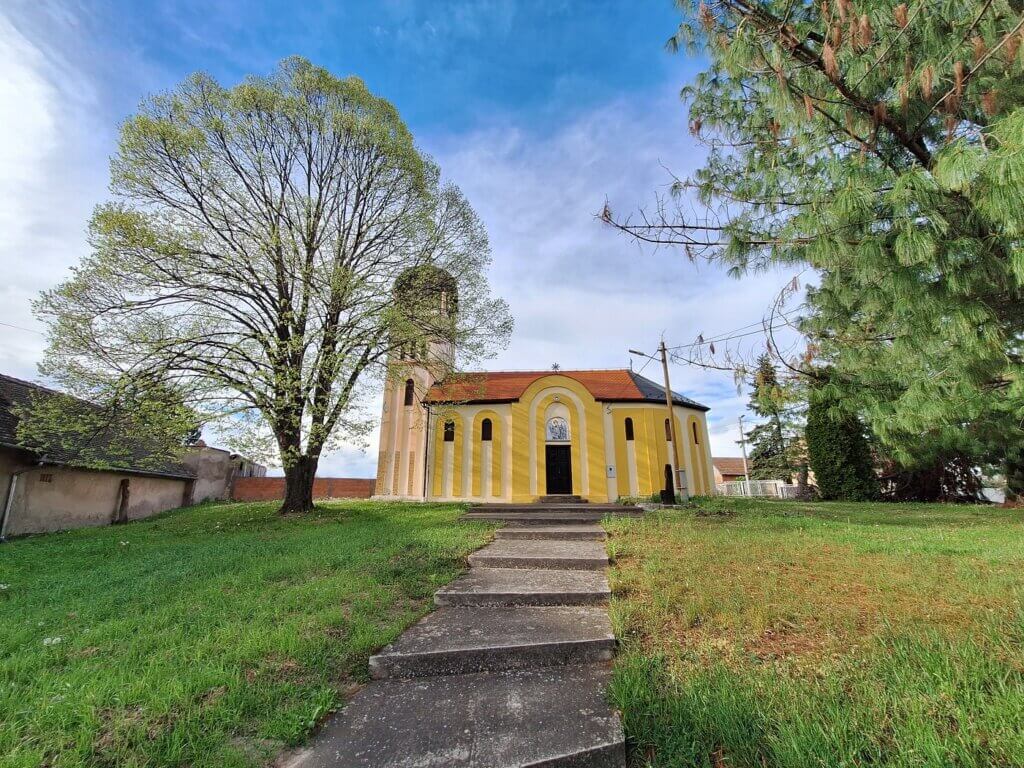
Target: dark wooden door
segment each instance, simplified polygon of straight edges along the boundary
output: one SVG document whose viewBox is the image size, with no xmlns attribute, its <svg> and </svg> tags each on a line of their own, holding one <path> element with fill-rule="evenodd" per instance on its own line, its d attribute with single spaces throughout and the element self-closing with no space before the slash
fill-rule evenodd
<svg viewBox="0 0 1024 768">
<path fill-rule="evenodd" d="M 559 494 L 572 494 L 572 488 L 571 449 L 569 445 L 546 445 L 546 494 L 550 495 Z"/>
</svg>

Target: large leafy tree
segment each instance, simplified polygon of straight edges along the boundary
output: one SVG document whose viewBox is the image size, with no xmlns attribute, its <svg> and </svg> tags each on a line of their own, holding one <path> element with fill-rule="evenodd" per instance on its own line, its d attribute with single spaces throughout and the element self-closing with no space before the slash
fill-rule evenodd
<svg viewBox="0 0 1024 768">
<path fill-rule="evenodd" d="M 706 164 L 692 178 L 678 181 L 673 191 L 686 200 L 660 199 L 656 210 L 621 220 L 606 209 L 605 219 L 639 239 L 674 244 L 725 263 L 737 275 L 777 264 L 811 266 L 819 276 L 809 294 L 804 330 L 811 336 L 815 352 L 832 367 L 831 384 L 849 409 L 862 415 L 884 448 L 906 466 L 931 465 L 944 454 L 1003 461 L 1008 478 L 1019 478 L 1024 406 L 1022 343 L 1024 336 L 1024 61 L 1024 2 L 1017 0 L 708 0 L 683 4 L 689 14 L 671 43 L 700 46 L 711 63 L 682 94 L 689 100 L 692 129 L 710 148 Z M 708 216 L 691 217 L 691 193 L 708 207 Z"/>
<path fill-rule="evenodd" d="M 111 164 L 113 201 L 97 207 L 89 227 L 93 252 L 63 284 L 43 295 L 36 308 L 51 330 L 43 371 L 96 405 L 112 406 L 117 393 L 130 392 L 136 405 L 145 397 L 145 381 L 159 382 L 159 394 L 174 391 L 190 406 L 180 434 L 194 428 L 195 414 L 227 421 L 247 447 L 255 436 L 268 438 L 283 464 L 286 480 L 285 511 L 301 511 L 312 507 L 312 482 L 321 455 L 341 436 L 361 434 L 367 423 L 356 409 L 359 384 L 384 366 L 392 350 L 423 348 L 428 341 L 442 339 L 472 358 L 509 334 L 510 322 L 504 302 L 491 299 L 484 275 L 490 252 L 483 226 L 457 187 L 440 182 L 438 167 L 419 150 L 393 105 L 371 94 L 357 77 L 340 79 L 300 58 L 291 58 L 269 77 L 252 77 L 229 89 L 198 73 L 167 94 L 151 97 L 122 127 L 119 146 Z M 438 311 L 437 291 L 457 292 L 457 311 Z M 403 275 L 403 291 L 393 289 Z"/>
</svg>

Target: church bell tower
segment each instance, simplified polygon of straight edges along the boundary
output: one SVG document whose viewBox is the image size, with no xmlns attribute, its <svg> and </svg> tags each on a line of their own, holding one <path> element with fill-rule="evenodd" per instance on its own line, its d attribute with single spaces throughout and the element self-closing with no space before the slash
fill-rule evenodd
<svg viewBox="0 0 1024 768">
<path fill-rule="evenodd" d="M 421 401 L 432 385 L 454 367 L 454 322 L 457 310 L 457 284 L 449 273 L 430 264 L 406 270 L 396 281 L 394 292 L 397 315 L 384 385 L 375 497 L 393 499 L 397 498 L 421 500 L 425 498 L 426 462 L 429 412 Z"/>
</svg>

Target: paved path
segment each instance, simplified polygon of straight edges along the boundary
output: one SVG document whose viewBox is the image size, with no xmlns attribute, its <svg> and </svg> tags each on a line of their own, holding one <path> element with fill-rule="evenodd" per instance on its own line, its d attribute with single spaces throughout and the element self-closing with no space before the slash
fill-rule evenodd
<svg viewBox="0 0 1024 768">
<path fill-rule="evenodd" d="M 286 762 L 287 768 L 448 768 L 557 768 L 622 768 L 625 764 L 624 736 L 618 716 L 605 702 L 605 690 L 615 643 L 607 612 L 605 532 L 593 521 L 528 521 L 532 524 L 498 529 L 494 542 L 470 556 L 470 571 L 434 595 L 438 608 L 369 660 L 373 682 L 362 690 L 318 732 L 311 747 Z"/>
</svg>

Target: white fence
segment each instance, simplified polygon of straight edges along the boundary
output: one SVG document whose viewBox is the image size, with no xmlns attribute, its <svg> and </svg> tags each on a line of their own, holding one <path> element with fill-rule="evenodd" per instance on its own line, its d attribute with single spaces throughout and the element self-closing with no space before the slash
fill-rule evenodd
<svg viewBox="0 0 1024 768">
<path fill-rule="evenodd" d="M 787 484 L 780 480 L 750 480 L 721 483 L 716 485 L 716 491 L 718 495 L 734 497 L 741 496 L 751 496 L 785 498 L 795 498 L 800 490 L 798 485 Z"/>
</svg>

